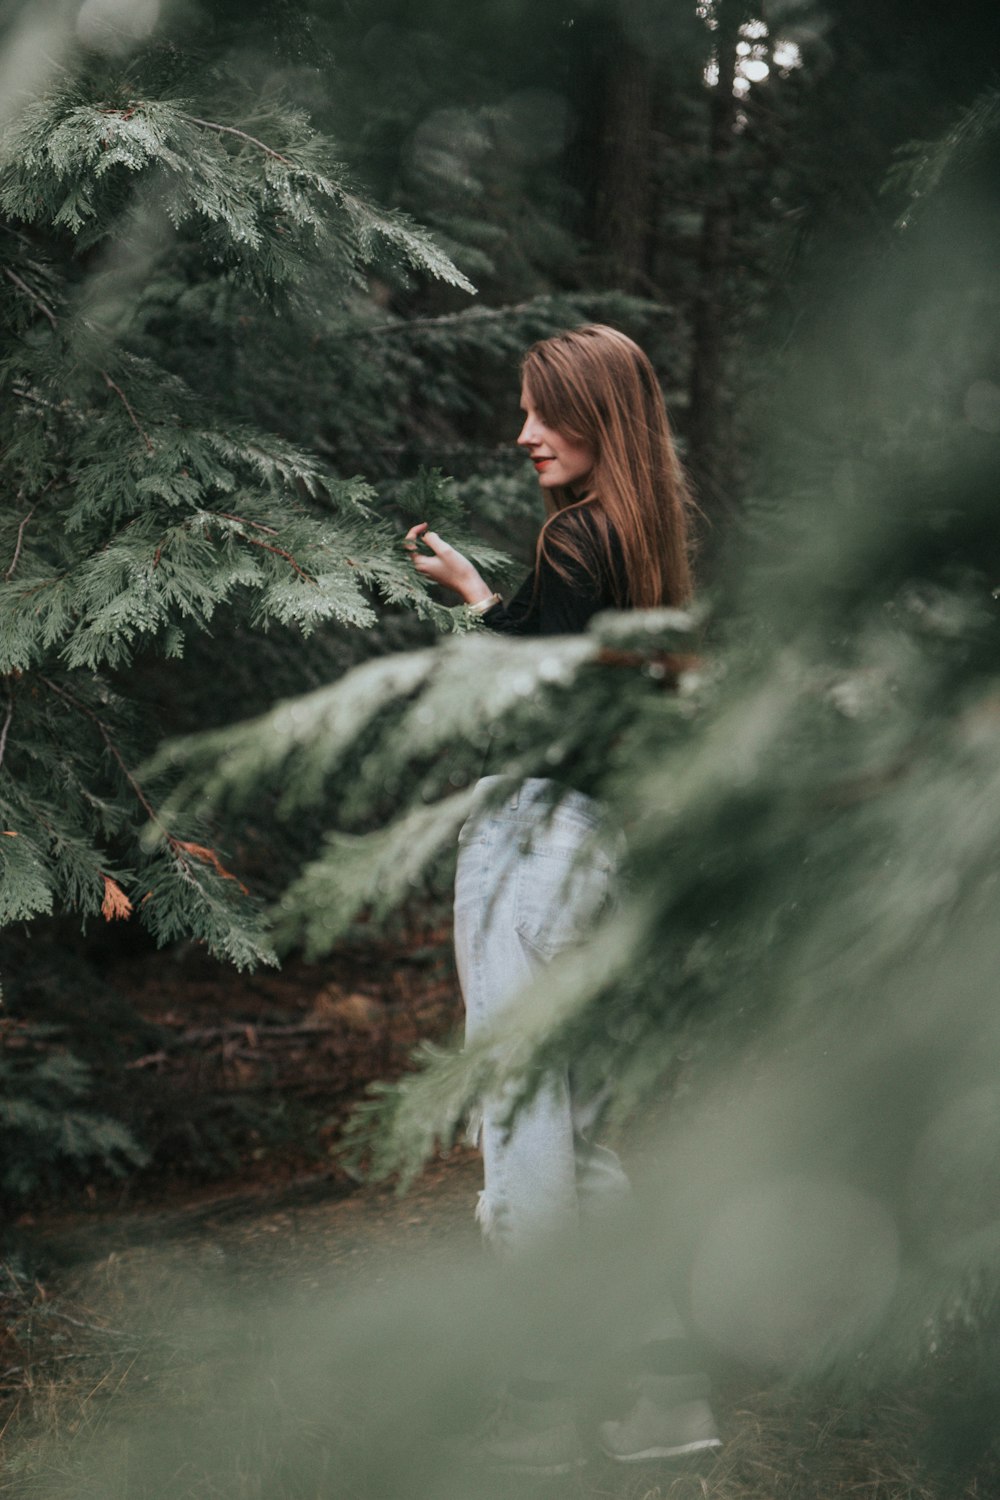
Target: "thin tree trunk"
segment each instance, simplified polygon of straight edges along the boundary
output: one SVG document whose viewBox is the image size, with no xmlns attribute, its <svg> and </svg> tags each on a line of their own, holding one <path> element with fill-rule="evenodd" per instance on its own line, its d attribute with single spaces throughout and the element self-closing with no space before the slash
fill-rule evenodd
<svg viewBox="0 0 1000 1500">
<path fill-rule="evenodd" d="M 736 120 L 739 104 L 733 90 L 740 28 L 751 12 L 745 0 L 718 0 L 716 40 L 718 80 L 711 99 L 707 172 L 708 188 L 699 246 L 697 291 L 694 298 L 688 423 L 689 463 L 705 512 L 716 517 L 734 503 L 731 480 L 733 466 L 726 373 L 728 345 L 727 282 L 731 264 L 734 222 L 730 161 L 736 142 Z"/>
<path fill-rule="evenodd" d="M 598 157 L 598 179 L 594 202 L 595 239 L 608 258 L 613 279 L 625 290 L 647 290 L 651 208 L 651 139 L 653 96 L 650 61 L 624 35 L 616 24 L 605 76 L 601 139 Z"/>
</svg>

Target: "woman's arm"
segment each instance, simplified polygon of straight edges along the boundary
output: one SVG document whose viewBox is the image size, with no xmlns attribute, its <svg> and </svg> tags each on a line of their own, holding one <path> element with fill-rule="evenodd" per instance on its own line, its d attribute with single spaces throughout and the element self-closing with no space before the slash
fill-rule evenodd
<svg viewBox="0 0 1000 1500">
<path fill-rule="evenodd" d="M 567 524 L 577 529 L 586 522 L 575 516 L 570 520 L 558 522 L 548 529 L 548 550 L 539 560 L 536 572 L 528 576 L 508 605 L 498 602 L 482 613 L 482 623 L 495 632 L 514 635 L 557 635 L 583 632 L 590 618 L 600 610 L 615 607 L 607 572 L 595 564 L 593 571 L 560 546 L 559 526 Z M 427 529 L 427 522 L 412 527 L 403 542 L 411 552 L 414 568 L 423 575 L 454 590 L 468 604 L 477 604 L 495 596 L 472 564 L 462 554 Z M 432 557 L 415 550 L 418 538 L 432 549 Z M 593 540 L 588 528 L 583 535 L 592 546 Z M 549 555 L 558 560 L 559 568 L 554 567 Z"/>
<path fill-rule="evenodd" d="M 535 574 L 529 575 L 508 605 L 498 603 L 482 615 L 483 623 L 490 629 L 504 634 L 545 636 L 580 633 L 585 629 L 590 618 L 602 608 L 609 607 L 594 580 L 572 564 L 570 579 L 564 578 L 544 556 L 539 563 L 536 587 Z"/>
</svg>

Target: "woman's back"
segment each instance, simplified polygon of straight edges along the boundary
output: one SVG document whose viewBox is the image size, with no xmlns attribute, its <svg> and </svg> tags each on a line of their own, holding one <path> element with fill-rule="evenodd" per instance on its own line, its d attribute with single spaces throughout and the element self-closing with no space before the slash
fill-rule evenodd
<svg viewBox="0 0 1000 1500">
<path fill-rule="evenodd" d="M 630 599 L 623 549 L 616 527 L 595 515 L 599 502 L 594 500 L 571 505 L 556 513 L 546 525 L 546 547 L 539 550 L 534 569 L 508 604 L 496 603 L 481 616 L 486 627 L 503 634 L 543 636 L 583 632 L 591 618 L 602 610 L 629 607 Z"/>
</svg>

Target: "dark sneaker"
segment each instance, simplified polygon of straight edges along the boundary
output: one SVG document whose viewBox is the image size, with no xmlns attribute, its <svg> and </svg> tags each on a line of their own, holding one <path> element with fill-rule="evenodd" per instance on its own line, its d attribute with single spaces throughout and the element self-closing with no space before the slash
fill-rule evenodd
<svg viewBox="0 0 1000 1500">
<path fill-rule="evenodd" d="M 606 1421 L 599 1425 L 600 1446 L 606 1456 L 618 1462 L 638 1462 L 679 1457 L 720 1448 L 721 1442 L 710 1405 L 704 1396 L 691 1394 L 692 1382 L 684 1377 L 644 1374 L 637 1379 L 633 1404 L 620 1420 Z"/>
</svg>

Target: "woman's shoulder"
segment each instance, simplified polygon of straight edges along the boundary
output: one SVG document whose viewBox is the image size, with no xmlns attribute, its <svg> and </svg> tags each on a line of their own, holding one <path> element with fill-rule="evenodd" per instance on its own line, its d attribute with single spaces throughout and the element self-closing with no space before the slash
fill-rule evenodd
<svg viewBox="0 0 1000 1500">
<path fill-rule="evenodd" d="M 566 506 L 549 519 L 545 529 L 542 557 L 563 574 L 596 591 L 609 603 L 623 604 L 627 601 L 628 591 L 623 549 L 618 531 L 597 500 Z"/>
<path fill-rule="evenodd" d="M 598 544 L 603 548 L 609 543 L 614 544 L 618 539 L 615 527 L 597 500 L 589 500 L 567 506 L 556 512 L 549 520 L 545 528 L 547 536 L 557 544 L 564 540 L 571 543 Z"/>
<path fill-rule="evenodd" d="M 621 539 L 615 526 L 597 499 L 565 507 L 550 518 L 545 529 L 546 542 L 556 554 L 562 552 L 585 563 L 589 570 L 610 568 L 615 575 L 620 570 L 623 554 Z"/>
</svg>

